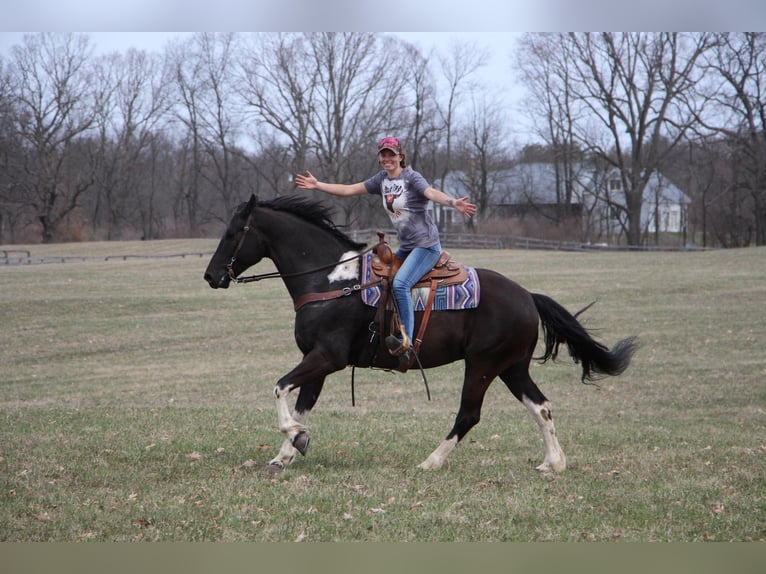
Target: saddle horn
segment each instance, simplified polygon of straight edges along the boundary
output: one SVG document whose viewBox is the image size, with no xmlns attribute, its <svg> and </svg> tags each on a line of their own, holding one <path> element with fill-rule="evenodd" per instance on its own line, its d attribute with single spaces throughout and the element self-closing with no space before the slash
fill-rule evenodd
<svg viewBox="0 0 766 574">
<path fill-rule="evenodd" d="M 377 245 L 373 248 L 373 252 L 377 255 L 380 261 L 386 265 L 390 265 L 393 261 L 394 256 L 393 252 L 390 247 L 385 240 L 385 233 L 378 231 L 377 233 L 379 241 L 378 241 Z"/>
</svg>

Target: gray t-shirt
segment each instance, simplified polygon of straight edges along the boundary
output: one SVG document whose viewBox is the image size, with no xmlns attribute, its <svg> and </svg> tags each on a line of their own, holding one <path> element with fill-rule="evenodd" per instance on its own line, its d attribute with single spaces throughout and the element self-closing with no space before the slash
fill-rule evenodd
<svg viewBox="0 0 766 574">
<path fill-rule="evenodd" d="M 381 195 L 384 207 L 397 233 L 400 248 L 406 251 L 410 251 L 416 247 L 432 247 L 439 242 L 438 230 L 427 208 L 429 201 L 423 193 L 430 186 L 421 174 L 407 167 L 401 173 L 398 177 L 391 179 L 385 170 L 382 170 L 364 182 L 367 193 Z"/>
</svg>

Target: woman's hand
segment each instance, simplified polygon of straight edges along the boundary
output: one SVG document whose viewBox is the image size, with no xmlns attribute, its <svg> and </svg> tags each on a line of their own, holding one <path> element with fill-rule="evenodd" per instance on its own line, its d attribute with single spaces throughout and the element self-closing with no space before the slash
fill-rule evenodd
<svg viewBox="0 0 766 574">
<path fill-rule="evenodd" d="M 467 200 L 470 198 L 467 196 L 455 200 L 454 207 L 461 213 L 469 218 L 476 214 L 477 209 L 475 204 L 471 203 Z"/>
<path fill-rule="evenodd" d="M 318 180 L 307 170 L 305 175 L 299 174 L 295 175 L 294 182 L 298 188 L 311 190 L 312 189 L 318 189 Z"/>
</svg>

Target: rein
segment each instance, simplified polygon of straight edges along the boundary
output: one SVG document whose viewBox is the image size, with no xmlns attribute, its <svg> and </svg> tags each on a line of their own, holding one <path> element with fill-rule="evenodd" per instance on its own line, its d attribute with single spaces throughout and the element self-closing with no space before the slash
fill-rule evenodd
<svg viewBox="0 0 766 574">
<path fill-rule="evenodd" d="M 233 271 L 233 266 L 237 257 L 233 257 L 227 268 L 229 272 L 229 276 L 234 283 L 247 283 L 259 281 L 263 279 L 278 278 L 288 278 L 311 274 L 320 271 L 333 268 L 344 263 L 354 260 L 371 251 L 371 247 L 353 256 L 342 260 L 304 271 L 289 273 L 272 272 L 247 276 L 235 277 Z"/>
</svg>

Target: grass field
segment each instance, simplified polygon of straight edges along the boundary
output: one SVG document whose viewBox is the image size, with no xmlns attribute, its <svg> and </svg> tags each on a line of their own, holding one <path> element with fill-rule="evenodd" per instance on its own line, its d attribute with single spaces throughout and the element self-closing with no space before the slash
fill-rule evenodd
<svg viewBox="0 0 766 574">
<path fill-rule="evenodd" d="M 300 360 L 292 335 L 293 308 L 281 281 L 262 282 L 214 292 L 201 279 L 208 258 L 97 259 L 40 265 L 0 267 L 0 541 L 745 541 L 766 539 L 766 249 L 696 253 L 579 253 L 508 251 L 452 251 L 464 263 L 499 270 L 532 291 L 546 293 L 574 311 L 596 299 L 597 304 L 584 315 L 584 324 L 609 345 L 626 336 L 639 335 L 642 345 L 626 375 L 601 382 L 601 389 L 579 383 L 579 369 L 564 352 L 557 363 L 533 367 L 533 377 L 553 403 L 559 438 L 571 468 L 555 476 L 539 476 L 533 468 L 542 461 L 543 446 L 535 424 L 500 382 L 489 388 L 482 419 L 439 471 L 427 472 L 416 468 L 450 430 L 458 403 L 463 369 L 457 364 L 429 371 L 430 402 L 418 373 L 356 372 L 356 407 L 351 406 L 349 369 L 331 376 L 310 422 L 312 439 L 310 452 L 281 474 L 269 477 L 261 469 L 281 445 L 272 396 L 273 383 Z M 214 250 L 215 240 L 29 246 L 33 255 L 97 256 L 127 254 L 161 255 Z"/>
</svg>

